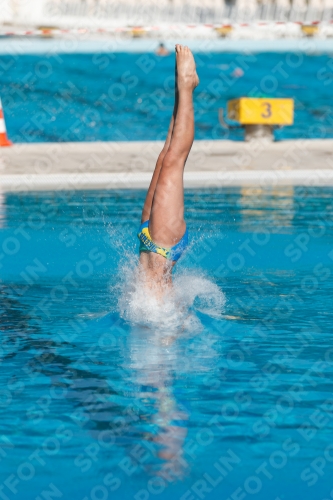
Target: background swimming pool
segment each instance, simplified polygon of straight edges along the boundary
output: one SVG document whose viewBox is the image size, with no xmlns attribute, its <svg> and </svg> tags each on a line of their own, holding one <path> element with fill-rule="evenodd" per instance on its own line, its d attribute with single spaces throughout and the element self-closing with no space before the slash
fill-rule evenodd
<svg viewBox="0 0 333 500">
<path fill-rule="evenodd" d="M 330 499 L 332 487 L 333 369 L 332 329 L 333 189 L 283 188 L 270 190 L 236 189 L 186 192 L 186 215 L 193 245 L 178 266 L 178 286 L 185 297 L 195 291 L 184 317 L 194 320 L 185 327 L 174 327 L 172 314 L 160 320 L 161 326 L 132 324 L 121 319 L 117 302 L 127 269 L 135 264 L 137 223 L 144 195 L 142 191 L 8 194 L 1 196 L 1 322 L 0 421 L 1 495 L 21 500 L 64 498 L 74 500 L 93 499 L 220 499 L 253 498 L 263 500 Z M 226 302 L 218 301 L 223 291 Z"/>
<path fill-rule="evenodd" d="M 20 55 L 0 57 L 0 95 L 3 101 L 9 137 L 15 142 L 80 141 L 110 140 L 115 141 L 138 141 L 164 139 L 173 107 L 173 82 L 174 56 L 159 58 L 151 54 L 118 53 L 106 54 L 50 54 L 36 56 Z M 196 57 L 201 84 L 196 93 L 195 103 L 196 123 L 196 139 L 243 139 L 243 131 L 238 128 L 227 130 L 221 127 L 218 120 L 218 108 L 225 108 L 229 99 L 246 95 L 266 95 L 278 97 L 291 97 L 295 99 L 295 122 L 293 126 L 283 128 L 276 131 L 276 138 L 320 138 L 333 137 L 333 109 L 332 104 L 333 70 L 332 58 L 328 55 L 311 55 L 300 52 L 250 54 L 238 53 L 199 53 Z"/>
</svg>

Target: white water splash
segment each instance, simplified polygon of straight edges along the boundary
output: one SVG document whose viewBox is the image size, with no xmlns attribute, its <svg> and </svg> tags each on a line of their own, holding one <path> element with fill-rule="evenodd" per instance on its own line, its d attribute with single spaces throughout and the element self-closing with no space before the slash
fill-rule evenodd
<svg viewBox="0 0 333 500">
<path fill-rule="evenodd" d="M 138 259 L 132 256 L 130 260 L 132 267 L 127 259 L 119 266 L 119 279 L 115 290 L 118 297 L 118 311 L 121 317 L 130 323 L 148 327 L 172 334 L 186 331 L 197 332 L 202 330 L 202 325 L 195 312 L 197 311 L 210 317 L 221 318 L 226 300 L 224 294 L 217 285 L 197 270 L 190 271 L 185 270 L 173 276 L 173 285 L 171 289 L 166 289 L 162 298 L 144 286 L 138 270 Z"/>
</svg>

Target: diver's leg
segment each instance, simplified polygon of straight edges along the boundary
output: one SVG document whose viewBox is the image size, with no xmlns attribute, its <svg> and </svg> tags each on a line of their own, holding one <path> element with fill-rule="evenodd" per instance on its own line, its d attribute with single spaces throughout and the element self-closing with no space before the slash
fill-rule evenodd
<svg viewBox="0 0 333 500">
<path fill-rule="evenodd" d="M 150 219 L 151 208 L 156 186 L 164 158 L 169 148 L 173 131 L 178 104 L 178 98 L 177 85 L 176 83 L 175 101 L 173 113 L 170 123 L 166 140 L 162 150 L 158 157 L 153 175 L 151 181 L 150 185 L 148 189 L 142 213 L 141 222 L 142 223 Z M 177 76 L 177 71 L 175 71 L 175 72 Z"/>
<path fill-rule="evenodd" d="M 174 125 L 174 113 L 170 122 L 170 123 L 167 137 L 165 143 L 161 152 L 158 157 L 153 175 L 151 181 L 150 185 L 148 189 L 145 201 L 142 212 L 141 223 L 142 223 L 150 219 L 151 208 L 155 190 L 157 182 L 160 172 L 164 158 L 168 150 L 170 143 L 173 129 Z"/>
<path fill-rule="evenodd" d="M 172 246 L 180 240 L 185 233 L 184 208 L 183 173 L 186 160 L 190 151 L 194 137 L 193 89 L 199 84 L 192 52 L 186 47 L 176 44 L 177 81 L 178 91 L 178 107 L 175 119 L 169 148 L 163 159 L 154 194 L 150 218 L 149 231 L 154 242 L 162 246 Z"/>
</svg>

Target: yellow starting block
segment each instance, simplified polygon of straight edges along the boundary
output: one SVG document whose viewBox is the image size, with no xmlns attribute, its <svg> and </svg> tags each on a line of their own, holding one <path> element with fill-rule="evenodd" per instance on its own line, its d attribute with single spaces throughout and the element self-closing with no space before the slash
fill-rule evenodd
<svg viewBox="0 0 333 500">
<path fill-rule="evenodd" d="M 302 24 L 301 29 L 304 35 L 308 37 L 312 37 L 318 34 L 319 30 L 319 29 L 318 25 L 303 25 Z"/>
<path fill-rule="evenodd" d="M 250 140 L 256 137 L 269 137 L 273 140 L 273 126 L 292 125 L 294 120 L 294 103 L 293 99 L 285 98 L 254 98 L 242 97 L 228 102 L 228 119 L 238 121 L 241 125 L 245 126 L 246 132 L 246 140 Z"/>
</svg>

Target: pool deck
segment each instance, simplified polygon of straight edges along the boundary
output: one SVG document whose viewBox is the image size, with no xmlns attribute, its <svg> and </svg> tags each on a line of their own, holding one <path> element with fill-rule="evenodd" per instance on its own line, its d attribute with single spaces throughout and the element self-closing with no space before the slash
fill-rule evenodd
<svg viewBox="0 0 333 500">
<path fill-rule="evenodd" d="M 142 189 L 148 187 L 157 156 L 162 146 L 163 142 L 93 142 L 89 143 L 49 143 L 19 144 L 6 148 L 0 148 L 0 191 L 7 192 L 42 190 L 115 189 Z M 185 169 L 185 188 L 202 188 L 236 186 L 278 186 L 283 185 L 318 186 L 333 186 L 333 139 L 322 140 L 292 140 L 270 143 L 260 141 L 251 143 L 228 141 L 195 141 Z"/>
</svg>

